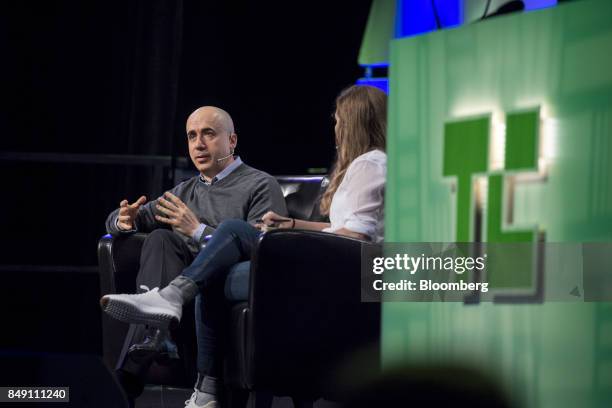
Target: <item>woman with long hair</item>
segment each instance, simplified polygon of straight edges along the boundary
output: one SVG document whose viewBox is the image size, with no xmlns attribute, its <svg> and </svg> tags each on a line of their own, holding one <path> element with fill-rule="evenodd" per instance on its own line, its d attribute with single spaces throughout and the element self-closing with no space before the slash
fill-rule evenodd
<svg viewBox="0 0 612 408">
<path fill-rule="evenodd" d="M 198 343 L 198 379 L 193 394 L 186 407 L 218 407 L 219 381 L 223 359 L 223 322 L 225 315 L 224 283 L 231 268 L 238 263 L 249 260 L 263 229 L 271 227 L 323 231 L 365 240 L 379 242 L 383 240 L 384 192 L 386 172 L 386 95 L 382 90 L 368 86 L 351 86 L 340 93 L 336 100 L 335 119 L 335 136 L 337 155 L 328 186 L 320 201 L 321 214 L 329 216 L 330 222 L 315 222 L 283 217 L 273 212 L 265 213 L 261 224 L 254 226 L 242 220 L 231 220 L 221 223 L 206 246 L 200 252 L 192 264 L 187 268 L 165 288 L 134 295 L 105 295 L 100 301 L 103 311 L 124 322 L 145 324 L 164 329 L 177 324 L 181 318 L 183 305 L 196 298 L 196 327 Z"/>
</svg>

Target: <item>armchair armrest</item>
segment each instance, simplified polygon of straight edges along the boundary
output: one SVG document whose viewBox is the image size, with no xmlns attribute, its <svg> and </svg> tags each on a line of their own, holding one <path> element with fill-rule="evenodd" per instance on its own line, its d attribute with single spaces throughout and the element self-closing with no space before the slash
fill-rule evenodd
<svg viewBox="0 0 612 408">
<path fill-rule="evenodd" d="M 380 330 L 380 303 L 361 303 L 361 251 L 364 246 L 377 245 L 368 242 L 328 233 L 296 230 L 274 230 L 263 235 L 252 260 L 250 280 L 249 313 L 247 325 L 248 338 L 247 353 L 247 382 L 252 389 L 280 389 L 287 393 L 309 394 L 309 387 L 313 394 L 331 384 L 331 379 L 340 362 L 350 354 L 367 346 L 373 346 L 377 352 Z"/>
<path fill-rule="evenodd" d="M 135 293 L 135 282 L 139 267 L 140 255 L 146 234 L 137 233 L 131 235 L 117 236 L 105 235 L 98 241 L 98 256 L 100 279 L 100 289 L 101 295 L 112 293 Z M 129 326 L 111 318 L 102 312 L 103 346 L 103 358 L 109 368 L 114 368 L 120 354 L 124 339 Z"/>
<path fill-rule="evenodd" d="M 139 267 L 141 249 L 147 234 L 137 233 L 132 235 L 116 236 L 106 235 L 101 238 L 98 243 L 98 257 L 100 272 L 100 287 L 102 295 L 110 293 L 135 293 L 135 280 Z"/>
</svg>

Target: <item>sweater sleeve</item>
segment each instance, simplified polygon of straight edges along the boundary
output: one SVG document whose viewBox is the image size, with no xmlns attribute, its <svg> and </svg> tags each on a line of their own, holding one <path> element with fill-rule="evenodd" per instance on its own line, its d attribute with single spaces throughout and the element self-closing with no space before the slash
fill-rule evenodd
<svg viewBox="0 0 612 408">
<path fill-rule="evenodd" d="M 287 215 L 287 210 L 284 197 L 281 189 L 276 179 L 271 176 L 267 176 L 258 182 L 251 196 L 247 217 L 247 222 L 253 224 L 258 220 L 262 218 L 264 214 L 269 211 L 273 211 L 280 215 L 285 216 Z"/>
</svg>

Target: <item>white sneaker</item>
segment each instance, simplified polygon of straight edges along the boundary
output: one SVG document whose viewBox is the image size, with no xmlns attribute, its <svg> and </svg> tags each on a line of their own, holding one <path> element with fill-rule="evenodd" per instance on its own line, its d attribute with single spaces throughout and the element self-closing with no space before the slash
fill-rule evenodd
<svg viewBox="0 0 612 408">
<path fill-rule="evenodd" d="M 195 388 L 194 391 L 191 396 L 190 399 L 185 401 L 185 408 L 219 408 L 218 402 L 215 400 L 209 401 L 203 405 L 197 405 L 196 401 L 197 399 L 198 392 Z"/>
<path fill-rule="evenodd" d="M 114 318 L 127 323 L 146 324 L 157 328 L 164 329 L 175 327 L 180 321 L 182 314 L 182 305 L 173 303 L 163 298 L 159 293 L 158 288 L 155 288 L 147 292 L 140 294 L 113 294 L 103 296 L 100 300 L 100 304 L 103 310 Z"/>
</svg>

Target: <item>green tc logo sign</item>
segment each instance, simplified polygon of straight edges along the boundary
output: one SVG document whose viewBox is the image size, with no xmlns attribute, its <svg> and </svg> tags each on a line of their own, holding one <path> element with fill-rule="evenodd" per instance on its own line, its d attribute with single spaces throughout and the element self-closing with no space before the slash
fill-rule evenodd
<svg viewBox="0 0 612 408">
<path fill-rule="evenodd" d="M 488 277 L 491 287 L 502 289 L 513 289 L 512 295 L 501 293 L 495 297 L 496 301 L 517 302 L 528 302 L 541 301 L 543 293 L 543 259 L 538 253 L 543 236 L 535 227 L 531 229 L 518 229 L 513 227 L 513 199 L 515 186 L 525 174 L 538 172 L 540 119 L 538 109 L 524 112 L 510 113 L 506 115 L 506 129 L 503 147 L 504 165 L 498 170 L 490 170 L 490 135 L 491 121 L 490 116 L 465 119 L 444 124 L 443 176 L 455 179 L 455 241 L 460 242 L 533 243 L 533 250 L 529 250 L 521 260 L 514 259 L 508 264 L 489 265 L 488 270 L 492 272 Z M 484 184 L 487 188 L 486 196 L 480 187 Z"/>
</svg>

